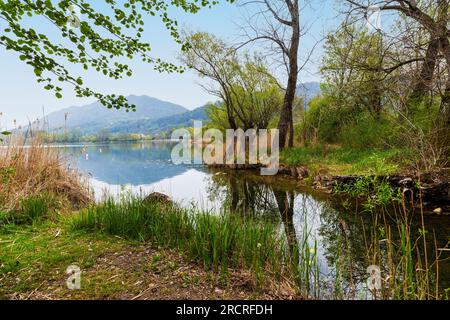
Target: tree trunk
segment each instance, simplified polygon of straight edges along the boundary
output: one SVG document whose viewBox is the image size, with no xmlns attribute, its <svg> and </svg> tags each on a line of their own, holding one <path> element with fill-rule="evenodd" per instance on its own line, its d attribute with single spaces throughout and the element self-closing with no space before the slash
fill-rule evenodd
<svg viewBox="0 0 450 320">
<path fill-rule="evenodd" d="M 294 145 L 294 125 L 293 116 L 291 116 L 290 123 L 290 129 L 289 133 L 290 133 L 288 145 L 291 149 Z"/>
<path fill-rule="evenodd" d="M 297 239 L 295 231 L 295 227 L 293 222 L 294 210 L 294 204 L 295 196 L 293 192 L 288 192 L 273 190 L 274 195 L 277 203 L 280 214 L 280 216 L 284 226 L 288 244 L 289 250 L 290 248 L 291 258 L 295 259 L 298 255 L 298 247 L 296 244 Z"/>
<path fill-rule="evenodd" d="M 237 124 L 234 117 L 233 112 L 233 108 L 228 101 L 225 101 L 225 103 L 227 111 L 227 117 L 229 125 L 231 129 L 236 130 L 238 129 Z"/>
<path fill-rule="evenodd" d="M 298 55 L 300 40 L 299 10 L 297 2 L 290 10 L 292 18 L 292 32 L 291 43 L 288 54 L 289 64 L 289 69 L 288 82 L 284 100 L 283 108 L 281 112 L 279 124 L 280 140 L 280 149 L 284 149 L 286 146 L 291 147 L 293 146 L 293 108 L 296 92 L 298 76 Z M 289 134 L 289 140 L 287 138 Z"/>
<path fill-rule="evenodd" d="M 435 127 L 438 129 L 437 134 L 437 140 L 438 146 L 443 149 L 442 161 L 448 161 L 449 149 L 448 143 L 450 140 L 450 42 L 446 37 L 441 40 L 441 49 L 446 61 L 447 68 L 448 72 L 445 91 L 441 98 L 441 102 L 440 107 L 435 124 Z"/>
<path fill-rule="evenodd" d="M 411 96 L 412 99 L 422 99 L 430 91 L 434 73 L 436 66 L 439 49 L 439 39 L 433 39 L 428 47 L 425 58 L 419 77 L 416 82 Z"/>
<path fill-rule="evenodd" d="M 297 80 L 297 66 L 295 72 L 291 71 L 290 74 L 287 88 L 284 100 L 283 108 L 281 114 L 278 128 L 280 132 L 280 149 L 284 149 L 287 145 L 291 148 L 293 142 L 292 131 L 291 125 L 293 121 L 292 115 L 293 109 L 293 104 L 295 99 Z"/>
</svg>

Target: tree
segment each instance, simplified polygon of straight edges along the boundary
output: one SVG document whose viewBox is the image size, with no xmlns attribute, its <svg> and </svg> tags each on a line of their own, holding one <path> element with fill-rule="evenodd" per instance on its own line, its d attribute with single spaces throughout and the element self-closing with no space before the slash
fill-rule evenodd
<svg viewBox="0 0 450 320">
<path fill-rule="evenodd" d="M 87 70 L 91 68 L 109 77 L 116 79 L 132 75 L 132 70 L 116 58 L 125 58 L 132 59 L 138 56 L 143 62 L 152 64 L 158 72 L 183 72 L 182 68 L 150 55 L 151 49 L 150 44 L 142 41 L 145 23 L 145 17 L 158 15 L 175 41 L 183 45 L 177 27 L 177 21 L 168 16 L 169 7 L 177 7 L 189 13 L 196 13 L 203 7 L 216 4 L 217 0 L 184 0 L 160 1 L 129 0 L 120 2 L 104 0 L 102 4 L 108 7 L 110 14 L 104 13 L 94 8 L 100 1 L 76 0 L 60 0 L 56 1 L 44 0 L 0 0 L 0 45 L 19 53 L 20 60 L 32 67 L 38 82 L 43 84 L 45 89 L 53 91 L 58 99 L 62 97 L 62 89 L 57 83 L 67 83 L 73 85 L 77 97 L 94 97 L 109 108 L 135 108 L 126 102 L 125 97 L 112 94 L 106 95 L 95 91 L 83 85 L 83 79 L 69 71 L 68 65 L 78 65 Z M 53 27 L 53 32 L 41 32 L 30 26 L 29 18 L 39 20 Z M 81 16 L 76 15 L 77 10 Z M 33 26 L 35 20 L 31 20 Z"/>
<path fill-rule="evenodd" d="M 201 78 L 207 78 L 213 81 L 213 85 L 202 85 L 203 89 L 207 92 L 223 100 L 227 111 L 227 119 L 230 127 L 234 130 L 238 128 L 235 118 L 233 105 L 229 83 L 230 83 L 233 76 L 233 70 L 230 60 L 234 64 L 237 59 L 235 50 L 227 46 L 224 41 L 208 33 L 195 33 L 184 36 L 189 43 L 189 49 L 183 52 L 179 59 L 190 68 L 195 70 Z"/>
<path fill-rule="evenodd" d="M 383 109 L 386 99 L 390 92 L 391 80 L 386 76 L 387 72 L 384 68 L 389 58 L 389 49 L 385 48 L 380 34 L 371 34 L 367 32 L 360 32 L 354 27 L 345 25 L 345 23 L 335 32 L 331 32 L 328 36 L 325 45 L 325 52 L 321 68 L 322 73 L 326 84 L 325 90 L 327 95 L 332 97 L 336 108 L 340 108 L 353 115 L 364 111 L 370 112 L 375 118 L 379 117 Z"/>
<path fill-rule="evenodd" d="M 256 3 L 259 7 L 258 14 L 252 15 L 255 20 L 262 16 L 263 26 L 256 21 L 248 21 L 246 33 L 249 38 L 241 47 L 255 41 L 261 41 L 268 42 L 271 47 L 271 51 L 277 55 L 285 68 L 287 76 L 287 83 L 285 87 L 284 103 L 280 115 L 278 127 L 280 132 L 280 148 L 283 149 L 287 146 L 292 147 L 294 142 L 293 111 L 296 94 L 298 75 L 301 68 L 298 58 L 299 52 L 301 34 L 300 19 L 300 9 L 298 0 L 280 0 L 272 1 L 265 0 L 261 1 L 244 1 L 244 4 L 252 4 Z"/>
<path fill-rule="evenodd" d="M 101 129 L 96 135 L 96 141 L 105 142 L 110 140 L 111 138 L 110 132 L 106 129 Z"/>
<path fill-rule="evenodd" d="M 269 123 L 282 107 L 282 93 L 276 81 L 266 68 L 264 59 L 258 54 L 250 55 L 246 53 L 240 55 L 232 48 L 226 45 L 223 41 L 212 35 L 205 33 L 196 33 L 188 36 L 187 41 L 191 47 L 181 56 L 181 61 L 196 71 L 202 77 L 208 78 L 213 81 L 202 87 L 208 92 L 219 98 L 224 102 L 210 106 L 209 111 L 210 118 L 220 123 L 225 116 L 228 123 L 228 128 L 235 129 L 240 128 L 244 130 L 268 128 Z"/>
<path fill-rule="evenodd" d="M 440 108 L 436 120 L 436 125 L 441 129 L 439 134 L 440 136 L 441 144 L 447 144 L 450 137 L 450 27 L 450 2 L 447 0 L 426 0 L 422 1 L 410 0 L 381 0 L 375 4 L 383 11 L 390 11 L 397 12 L 400 16 L 404 16 L 412 22 L 420 26 L 420 31 L 426 33 L 428 37 L 425 56 L 421 59 L 423 62 L 421 66 L 418 79 L 412 83 L 410 97 L 413 102 L 421 99 L 428 94 L 428 92 L 432 86 L 432 80 L 436 81 L 435 77 L 441 58 L 439 54 L 440 53 L 445 64 L 446 76 L 446 81 L 440 77 L 437 81 L 444 83 L 444 88 L 441 98 Z M 350 7 L 348 11 L 350 13 L 358 12 L 363 15 L 367 15 L 368 7 L 364 1 L 346 0 Z M 404 64 L 412 63 L 418 60 L 413 60 L 404 62 Z"/>
</svg>

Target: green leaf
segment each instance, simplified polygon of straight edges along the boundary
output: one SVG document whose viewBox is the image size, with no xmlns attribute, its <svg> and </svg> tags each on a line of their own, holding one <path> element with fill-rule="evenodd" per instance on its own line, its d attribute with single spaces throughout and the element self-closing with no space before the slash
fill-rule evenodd
<svg viewBox="0 0 450 320">
<path fill-rule="evenodd" d="M 42 74 L 42 69 L 36 68 L 35 67 L 34 72 L 37 76 L 41 76 Z"/>
</svg>

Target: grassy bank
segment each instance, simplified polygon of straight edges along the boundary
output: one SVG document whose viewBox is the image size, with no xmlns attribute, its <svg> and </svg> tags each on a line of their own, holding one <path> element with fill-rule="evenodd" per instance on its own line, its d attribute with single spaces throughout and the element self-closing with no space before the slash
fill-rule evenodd
<svg viewBox="0 0 450 320">
<path fill-rule="evenodd" d="M 377 149 L 359 149 L 327 145 L 313 146 L 294 148 L 283 151 L 280 158 L 280 162 L 285 165 L 292 166 L 305 166 L 310 170 L 313 175 L 318 174 L 341 175 L 386 175 L 399 172 L 404 170 L 412 163 L 407 160 L 408 150 L 394 149 L 383 150 Z"/>
<path fill-rule="evenodd" d="M 208 270 L 178 251 L 138 241 L 129 240 L 99 232 L 72 231 L 67 221 L 52 222 L 47 221 L 31 225 L 2 227 L 0 231 L 0 299 L 145 299 L 294 299 L 294 292 L 288 287 L 280 287 L 279 291 L 267 289 L 258 291 L 253 288 L 251 278 L 247 272 L 230 270 L 227 276 Z M 66 285 L 67 278 L 66 269 L 71 265 L 77 265 L 82 269 L 80 290 L 69 290 Z"/>
<path fill-rule="evenodd" d="M 145 202 L 135 198 L 128 198 L 117 202 L 109 200 L 102 204 L 88 208 L 73 218 L 71 223 L 74 230 L 97 230 L 126 238 L 168 247 L 176 249 L 185 254 L 191 259 L 199 262 L 205 269 L 227 274 L 229 269 L 250 271 L 253 288 L 258 290 L 268 285 L 268 281 L 274 280 L 293 279 L 289 252 L 285 248 L 283 235 L 279 233 L 275 224 L 265 220 L 229 214 L 217 216 L 192 210 L 182 209 L 176 206 Z"/>
<path fill-rule="evenodd" d="M 46 147 L 41 139 L 32 139 L 25 142 L 22 137 L 12 137 L 6 146 L 0 147 L 0 211 L 7 211 L 12 214 L 28 211 L 33 206 L 45 206 L 52 205 L 58 210 L 82 208 L 92 201 L 86 186 L 86 181 L 77 170 L 71 168 L 67 161 L 57 148 Z M 50 201 L 44 203 L 43 198 Z"/>
<path fill-rule="evenodd" d="M 335 239 L 334 279 L 321 279 L 317 255 L 318 245 L 305 224 L 296 240 L 286 239 L 286 235 L 273 221 L 228 214 L 218 216 L 180 208 L 171 205 L 128 198 L 117 202 L 110 200 L 75 213 L 50 220 L 40 218 L 25 224 L 4 224 L 0 226 L 0 298 L 40 299 L 137 299 L 220 298 L 233 299 L 319 297 L 323 286 L 334 287 L 328 294 L 331 298 L 342 299 L 367 295 L 381 299 L 440 299 L 446 297 L 435 280 L 439 270 L 439 257 L 426 252 L 434 238 L 423 229 L 417 239 L 410 215 L 397 211 L 395 225 L 389 224 L 386 216 L 368 212 L 364 218 L 365 234 L 354 234 L 365 244 L 364 259 L 354 260 L 359 253 L 354 252 L 346 230 Z M 353 277 L 365 279 L 365 268 L 370 265 L 380 266 L 383 275 L 380 290 L 356 289 Z M 74 263 L 83 271 L 82 290 L 71 291 L 66 288 L 66 268 Z M 354 269 L 361 262 L 363 269 Z"/>
</svg>

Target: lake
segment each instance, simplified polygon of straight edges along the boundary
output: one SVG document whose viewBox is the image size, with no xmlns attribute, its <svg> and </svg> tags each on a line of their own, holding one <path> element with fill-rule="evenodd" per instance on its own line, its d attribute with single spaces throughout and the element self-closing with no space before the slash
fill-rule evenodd
<svg viewBox="0 0 450 320">
<path fill-rule="evenodd" d="M 163 192 L 185 207 L 194 206 L 217 215 L 226 210 L 238 214 L 249 214 L 268 218 L 279 224 L 280 231 L 285 232 L 288 246 L 303 241 L 307 235 L 309 247 L 317 246 L 317 258 L 320 275 L 320 292 L 315 288 L 311 295 L 323 298 L 337 298 L 335 285 L 337 277 L 342 277 L 342 285 L 338 293 L 348 298 L 364 299 L 372 297 L 365 288 L 368 276 L 367 269 L 370 265 L 367 253 L 370 249 L 367 239 L 379 233 L 381 242 L 386 228 L 392 227 L 393 239 L 398 237 L 397 218 L 391 211 L 384 215 L 383 225 L 378 219 L 378 215 L 363 211 L 355 202 L 328 195 L 299 186 L 293 181 L 283 180 L 276 177 L 262 177 L 253 172 L 210 169 L 204 166 L 184 165 L 174 165 L 171 160 L 171 151 L 174 144 L 167 142 L 139 142 L 133 143 L 74 145 L 61 146 L 77 168 L 89 176 L 89 183 L 98 201 L 104 198 L 106 194 L 117 197 L 126 192 L 144 196 L 154 192 Z M 439 281 L 441 289 L 450 288 L 450 253 L 446 250 L 434 250 L 447 248 L 450 232 L 450 216 L 426 216 L 425 225 L 429 241 L 428 256 L 434 258 L 437 251 L 439 255 Z M 411 233 L 419 238 L 420 215 L 416 214 L 411 217 Z M 345 274 L 336 271 L 345 269 Z M 431 239 L 436 238 L 436 245 Z"/>
</svg>

